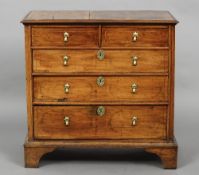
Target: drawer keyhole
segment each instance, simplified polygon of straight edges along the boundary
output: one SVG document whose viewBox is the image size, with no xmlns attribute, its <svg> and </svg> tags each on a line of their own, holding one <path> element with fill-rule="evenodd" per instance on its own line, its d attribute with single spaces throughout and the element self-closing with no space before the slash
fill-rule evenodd
<svg viewBox="0 0 199 175">
<path fill-rule="evenodd" d="M 98 86 L 103 86 L 105 84 L 105 80 L 103 76 L 99 76 L 97 79 L 97 82 Z"/>
<path fill-rule="evenodd" d="M 105 54 L 103 50 L 99 50 L 97 53 L 97 56 L 99 60 L 103 60 L 105 56 Z"/>
<path fill-rule="evenodd" d="M 102 117 L 105 113 L 105 107 L 104 106 L 100 106 L 96 109 L 98 110 L 96 111 L 98 116 Z"/>
</svg>

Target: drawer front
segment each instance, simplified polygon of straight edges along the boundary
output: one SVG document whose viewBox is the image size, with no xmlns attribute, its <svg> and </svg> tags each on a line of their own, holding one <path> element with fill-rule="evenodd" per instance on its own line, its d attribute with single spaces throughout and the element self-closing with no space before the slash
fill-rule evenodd
<svg viewBox="0 0 199 175">
<path fill-rule="evenodd" d="M 167 47 L 168 45 L 168 41 L 169 35 L 168 28 L 167 26 L 155 27 L 135 26 L 123 26 L 125 27 L 120 26 L 116 27 L 108 26 L 104 26 L 102 29 L 102 47 Z"/>
<path fill-rule="evenodd" d="M 35 76 L 33 82 L 34 80 L 34 101 L 50 101 L 87 102 L 100 102 L 107 101 L 105 102 L 121 101 L 126 102 L 130 101 L 141 102 L 145 102 L 147 101 L 152 102 L 167 101 L 168 95 L 168 77 L 166 76 L 121 76 L 117 77 L 111 76 L 93 76 L 79 77 L 75 76 L 51 77 L 43 77 Z"/>
<path fill-rule="evenodd" d="M 121 51 L 113 50 L 55 50 L 33 50 L 33 72 L 64 72 L 68 73 L 79 72 L 79 73 L 100 72 L 104 73 L 105 72 L 111 73 L 118 72 L 126 73 L 137 72 L 168 72 L 168 51 L 166 50 L 119 50 Z"/>
<path fill-rule="evenodd" d="M 149 139 L 164 139 L 166 136 L 166 124 L 167 106 L 103 106 L 104 111 L 103 115 L 99 116 L 99 106 L 34 106 L 34 135 L 36 139 L 71 139 L 86 138 L 90 139 L 103 138 L 117 139 L 122 138 L 143 139 L 141 138 Z"/>
<path fill-rule="evenodd" d="M 84 26 L 86 27 L 80 26 L 67 26 L 63 27 L 33 27 L 32 30 L 32 45 L 34 46 L 53 47 L 88 47 L 97 48 L 99 43 L 99 30 L 98 26 Z"/>
</svg>

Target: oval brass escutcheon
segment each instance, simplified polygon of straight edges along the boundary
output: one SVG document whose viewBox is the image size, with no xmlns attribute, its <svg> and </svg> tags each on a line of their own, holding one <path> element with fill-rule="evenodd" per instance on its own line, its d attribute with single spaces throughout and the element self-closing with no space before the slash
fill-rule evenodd
<svg viewBox="0 0 199 175">
<path fill-rule="evenodd" d="M 99 60 L 103 60 L 105 56 L 105 54 L 103 50 L 99 50 L 97 53 L 97 56 Z"/>
<path fill-rule="evenodd" d="M 105 84 L 105 80 L 103 76 L 99 76 L 97 79 L 97 82 L 98 86 L 103 86 Z"/>
<path fill-rule="evenodd" d="M 102 116 L 105 114 L 105 107 L 103 106 L 99 106 L 97 109 L 97 115 L 101 117 Z"/>
</svg>

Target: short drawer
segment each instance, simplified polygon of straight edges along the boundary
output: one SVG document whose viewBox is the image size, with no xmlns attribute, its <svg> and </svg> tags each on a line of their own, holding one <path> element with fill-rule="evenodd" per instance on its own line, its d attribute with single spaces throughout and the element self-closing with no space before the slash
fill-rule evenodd
<svg viewBox="0 0 199 175">
<path fill-rule="evenodd" d="M 168 27 L 166 26 L 155 26 L 157 27 L 149 26 L 104 26 L 102 29 L 102 47 L 118 47 L 122 48 L 129 47 L 167 47 L 168 45 L 169 34 Z"/>
<path fill-rule="evenodd" d="M 162 139 L 166 138 L 166 126 L 167 106 L 34 106 L 34 137 L 37 139 L 81 139 L 85 138 L 92 139 L 100 138 L 119 139 L 125 138 L 140 139 Z M 99 110 L 104 115 L 99 115 Z"/>
<path fill-rule="evenodd" d="M 56 27 L 50 26 L 52 27 L 32 27 L 32 46 L 51 47 L 86 47 L 97 48 L 99 43 L 99 31 L 98 26 L 72 26 Z"/>
<path fill-rule="evenodd" d="M 112 76 L 80 76 L 82 77 L 74 76 L 51 76 L 45 77 L 35 76 L 33 81 L 34 83 L 34 101 L 53 101 L 60 102 L 64 101 L 69 102 L 106 102 L 121 101 L 126 102 L 130 101 L 141 102 L 145 102 L 147 101 L 152 102 L 167 101 L 168 95 L 168 77 L 166 76 Z"/>
<path fill-rule="evenodd" d="M 33 50 L 33 72 L 46 72 L 79 73 L 87 73 L 92 72 L 90 73 L 98 72 L 107 73 L 105 72 L 111 73 L 115 73 L 120 72 L 124 73 L 143 72 L 156 72 L 161 73 L 168 72 L 168 50 Z"/>
</svg>

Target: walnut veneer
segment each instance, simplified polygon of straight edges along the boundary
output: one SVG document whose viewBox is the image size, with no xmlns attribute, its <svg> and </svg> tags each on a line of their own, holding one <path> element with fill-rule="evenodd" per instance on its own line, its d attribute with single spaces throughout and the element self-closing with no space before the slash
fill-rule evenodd
<svg viewBox="0 0 199 175">
<path fill-rule="evenodd" d="M 32 11 L 22 21 L 25 27 L 26 69 L 26 79 L 28 126 L 28 134 L 24 145 L 25 153 L 25 167 L 38 167 L 40 158 L 45 154 L 59 148 L 94 148 L 139 148 L 151 153 L 158 155 L 161 159 L 165 168 L 176 168 L 177 162 L 177 145 L 174 135 L 174 68 L 175 46 L 175 26 L 177 22 L 173 16 L 167 11 Z"/>
</svg>

